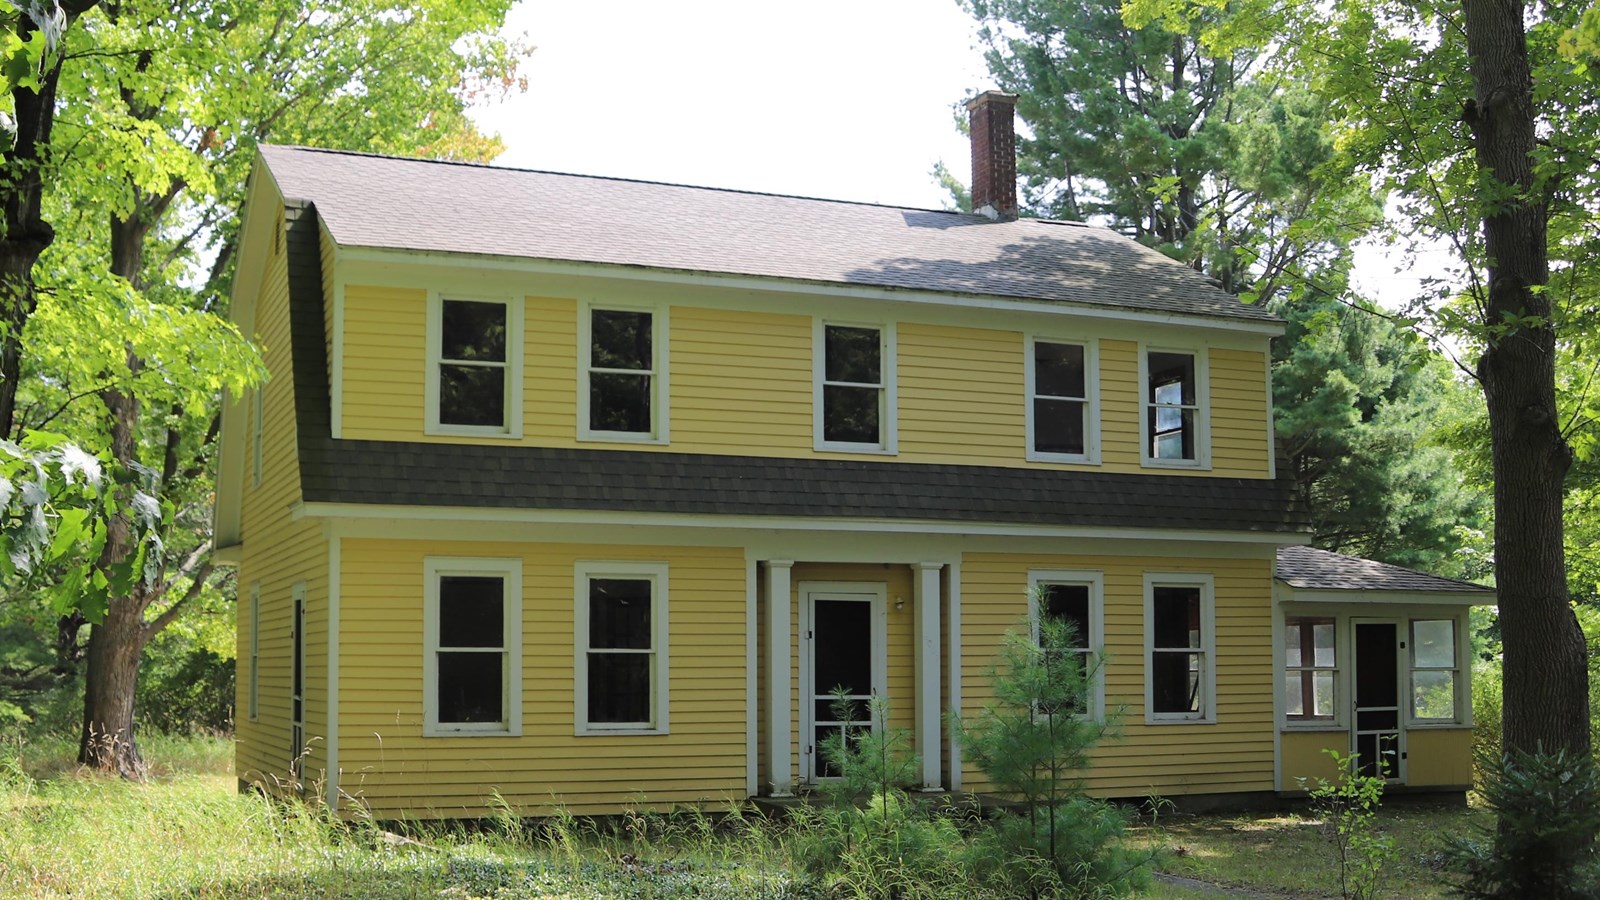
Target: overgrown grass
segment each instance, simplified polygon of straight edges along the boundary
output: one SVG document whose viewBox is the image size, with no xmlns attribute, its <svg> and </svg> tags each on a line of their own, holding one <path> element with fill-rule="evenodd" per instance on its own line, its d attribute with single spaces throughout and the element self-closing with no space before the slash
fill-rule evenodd
<svg viewBox="0 0 1600 900">
<path fill-rule="evenodd" d="M 1339 895 L 1338 863 L 1322 821 L 1308 814 L 1201 816 L 1163 816 L 1157 826 L 1134 829 L 1135 839 L 1152 844 L 1164 843 L 1172 850 L 1163 869 L 1168 873 L 1252 891 L 1316 897 Z M 1380 896 L 1403 898 L 1447 897 L 1459 877 L 1445 869 L 1442 835 L 1465 833 L 1471 823 L 1489 819 L 1487 810 L 1390 803 L 1378 811 L 1375 822 L 1377 831 L 1393 836 L 1401 857 L 1384 869 L 1378 883 Z M 1158 887 L 1151 896 L 1188 897 L 1194 893 Z"/>
</svg>

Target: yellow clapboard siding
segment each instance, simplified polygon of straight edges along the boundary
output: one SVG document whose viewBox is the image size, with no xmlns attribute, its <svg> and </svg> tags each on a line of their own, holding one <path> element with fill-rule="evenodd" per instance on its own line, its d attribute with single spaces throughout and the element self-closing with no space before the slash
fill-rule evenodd
<svg viewBox="0 0 1600 900">
<path fill-rule="evenodd" d="M 494 760 L 501 792 L 530 804 L 548 803 L 552 791 L 621 804 L 634 795 L 666 796 L 684 779 L 703 785 L 745 784 L 745 566 L 743 549 L 361 540 L 345 538 L 341 545 L 341 767 L 369 778 L 366 799 L 376 811 L 392 814 L 415 810 L 427 797 L 451 784 L 481 780 L 484 760 Z M 520 558 L 523 584 L 522 640 L 523 736 L 422 736 L 422 623 L 423 559 L 429 556 Z M 668 569 L 669 735 L 574 735 L 574 565 L 579 560 L 666 562 Z M 427 771 L 390 795 L 373 794 L 370 779 L 372 772 L 395 772 L 402 762 L 405 772 Z"/>
<path fill-rule="evenodd" d="M 1122 710 L 1121 737 L 1097 748 L 1087 781 L 1093 792 L 1115 797 L 1134 783 L 1165 794 L 1270 789 L 1273 749 L 1271 638 L 1271 563 L 1266 560 L 1097 556 L 1038 557 L 1012 554 L 965 554 L 962 566 L 963 712 L 973 716 L 992 700 L 988 674 L 1006 633 L 1026 628 L 1028 571 L 1035 569 L 1082 570 L 1103 572 L 1106 708 Z M 1216 724 L 1195 723 L 1148 725 L 1144 723 L 1144 661 L 1143 580 L 1145 572 L 1192 572 L 1212 574 L 1215 583 L 1216 645 L 1212 660 L 1216 671 Z M 963 770 L 964 787 L 982 790 L 988 783 L 969 763 Z"/>
</svg>

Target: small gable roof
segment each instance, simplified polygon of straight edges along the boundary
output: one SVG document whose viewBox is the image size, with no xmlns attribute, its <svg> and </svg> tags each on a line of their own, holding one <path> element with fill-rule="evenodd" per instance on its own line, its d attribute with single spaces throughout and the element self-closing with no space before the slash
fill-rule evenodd
<svg viewBox="0 0 1600 900">
<path fill-rule="evenodd" d="M 1277 551 L 1276 578 L 1293 588 L 1304 590 L 1423 593 L 1453 592 L 1465 595 L 1494 593 L 1493 589 L 1468 582 L 1431 575 L 1402 567 L 1305 546 L 1285 546 Z"/>
<path fill-rule="evenodd" d="M 1259 307 L 1244 304 L 1202 274 L 1108 228 L 1036 218 L 999 222 L 977 215 L 297 147 L 262 145 L 260 155 L 285 198 L 310 202 L 339 246 L 565 261 L 1080 305 L 1268 324 L 1280 321 Z"/>
</svg>

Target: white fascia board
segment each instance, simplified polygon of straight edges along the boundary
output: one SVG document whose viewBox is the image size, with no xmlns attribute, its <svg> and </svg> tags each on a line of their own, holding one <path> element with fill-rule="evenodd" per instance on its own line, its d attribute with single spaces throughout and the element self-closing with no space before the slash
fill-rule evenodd
<svg viewBox="0 0 1600 900">
<path fill-rule="evenodd" d="M 1462 591 L 1437 591 L 1431 592 L 1413 591 L 1357 590 L 1312 590 L 1298 589 L 1286 585 L 1287 589 L 1281 602 L 1292 603 L 1356 604 L 1363 605 L 1418 605 L 1493 606 L 1498 604 L 1497 595 L 1491 591 L 1480 592 Z"/>
<path fill-rule="evenodd" d="M 970 308 L 1064 315 L 1082 318 L 1096 318 L 1273 336 L 1285 333 L 1284 324 L 1095 306 L 1054 300 L 1016 300 L 984 295 L 971 295 L 770 277 L 655 268 L 640 266 L 371 247 L 341 246 L 341 252 L 349 261 L 396 265 L 432 264 L 458 267 L 466 265 L 530 274 L 601 277 L 693 286 L 717 285 L 739 290 L 767 291 Z"/>
<path fill-rule="evenodd" d="M 318 519 L 549 524 L 635 526 L 842 532 L 1074 538 L 1116 538 L 1169 541 L 1246 543 L 1280 545 L 1309 543 L 1310 536 L 1296 533 L 1188 530 L 1124 527 L 1046 526 L 998 522 L 952 522 L 935 520 L 678 514 L 625 511 L 558 510 L 386 505 L 311 501 L 294 505 L 291 509 L 292 520 Z"/>
</svg>

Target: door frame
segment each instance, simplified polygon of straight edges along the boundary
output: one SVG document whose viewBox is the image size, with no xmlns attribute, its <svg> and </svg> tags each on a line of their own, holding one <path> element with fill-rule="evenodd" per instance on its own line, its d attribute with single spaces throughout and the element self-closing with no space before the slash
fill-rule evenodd
<svg viewBox="0 0 1600 900">
<path fill-rule="evenodd" d="M 875 697 L 887 697 L 887 582 L 810 582 L 798 583 L 798 628 L 796 632 L 799 690 L 799 727 L 797 738 L 800 782 L 810 784 L 818 783 L 816 760 L 813 744 L 815 737 L 815 718 L 813 678 L 815 644 L 813 638 L 814 604 L 817 599 L 840 599 L 871 603 L 872 692 Z M 874 715 L 874 729 L 881 729 L 885 724 Z"/>
<path fill-rule="evenodd" d="M 1357 752 L 1358 719 L 1356 705 L 1359 680 L 1357 644 L 1358 626 L 1363 624 L 1390 625 L 1394 627 L 1394 651 L 1396 655 L 1396 695 L 1397 769 L 1395 776 L 1385 781 L 1393 786 L 1407 784 L 1408 763 L 1409 695 L 1409 617 L 1367 616 L 1349 618 L 1350 651 L 1349 655 L 1351 675 L 1348 699 L 1349 722 L 1348 741 L 1349 753 Z"/>
</svg>

